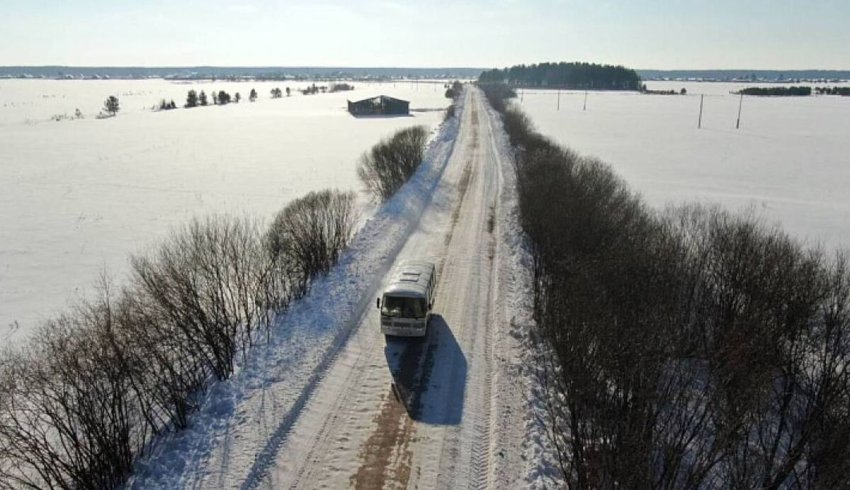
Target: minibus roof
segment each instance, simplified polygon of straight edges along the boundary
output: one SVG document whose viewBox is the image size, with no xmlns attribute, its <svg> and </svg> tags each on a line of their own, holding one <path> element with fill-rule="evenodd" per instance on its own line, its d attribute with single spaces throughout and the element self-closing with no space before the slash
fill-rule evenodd
<svg viewBox="0 0 850 490">
<path fill-rule="evenodd" d="M 435 272 L 435 266 L 432 262 L 422 261 L 410 260 L 400 262 L 393 270 L 390 275 L 388 285 L 384 292 L 385 295 L 406 297 L 423 298 L 427 299 L 427 289 L 432 276 Z"/>
</svg>

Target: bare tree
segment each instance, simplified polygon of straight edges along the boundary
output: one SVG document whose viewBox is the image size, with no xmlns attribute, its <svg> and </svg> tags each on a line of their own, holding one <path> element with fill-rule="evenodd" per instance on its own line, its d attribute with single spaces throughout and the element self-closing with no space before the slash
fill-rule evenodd
<svg viewBox="0 0 850 490">
<path fill-rule="evenodd" d="M 139 402 L 139 393 L 133 383 L 132 367 L 127 363 L 115 338 L 110 296 L 107 289 L 97 302 L 80 304 L 74 312 L 51 321 L 38 331 L 33 341 L 16 359 L 13 374 L 18 379 L 8 394 L 12 404 L 3 408 L 0 425 L 0 455 L 11 457 L 14 464 L 9 468 L 0 468 L 0 476 L 27 486 L 74 488 L 101 488 L 119 486 L 131 471 L 135 455 L 140 453 L 148 438 L 147 427 L 143 422 L 143 407 Z"/>
<path fill-rule="evenodd" d="M 217 377 L 222 380 L 230 375 L 241 338 L 250 339 L 258 320 L 266 319 L 258 307 L 258 298 L 265 298 L 264 285 L 255 280 L 264 274 L 256 269 L 264 267 L 256 227 L 244 221 L 213 216 L 203 221 L 195 220 L 160 248 L 155 258 L 135 257 L 132 262 L 137 285 L 146 297 L 145 304 L 153 310 L 152 314 L 169 322 L 193 351 L 193 355 Z"/>
<path fill-rule="evenodd" d="M 267 235 L 267 244 L 271 253 L 283 267 L 296 272 L 296 276 L 300 279 L 299 291 L 305 292 L 311 277 L 318 274 L 327 272 L 338 259 L 351 237 L 357 220 L 354 193 L 326 190 L 318 192 L 312 192 L 302 198 L 294 200 L 275 217 Z"/>
<path fill-rule="evenodd" d="M 428 131 L 421 125 L 400 130 L 391 137 L 382 141 L 376 145 L 368 152 L 362 155 L 357 168 L 358 175 L 369 191 L 375 195 L 378 199 L 385 200 L 389 198 L 405 183 L 413 176 L 424 158 L 424 149 Z"/>
</svg>

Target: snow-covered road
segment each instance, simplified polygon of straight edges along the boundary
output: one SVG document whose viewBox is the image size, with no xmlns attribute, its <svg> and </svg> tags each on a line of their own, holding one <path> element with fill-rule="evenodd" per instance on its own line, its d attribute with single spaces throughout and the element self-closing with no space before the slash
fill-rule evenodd
<svg viewBox="0 0 850 490">
<path fill-rule="evenodd" d="M 514 318 L 524 316 L 527 278 L 522 271 L 515 222 L 512 177 L 504 136 L 478 89 L 467 89 L 459 109 L 460 124 L 444 126 L 431 146 L 423 170 L 360 233 L 342 264 L 282 321 L 280 328 L 295 331 L 272 343 L 223 387 L 217 387 L 206 399 L 190 432 L 160 447 L 142 466 L 132 485 L 216 488 L 506 488 L 533 485 L 539 462 L 534 460 L 534 429 L 522 367 L 522 332 Z M 435 315 L 425 339 L 384 339 L 374 301 L 392 264 L 403 259 L 429 259 L 437 264 L 438 280 Z M 317 321 L 334 325 L 317 327 Z"/>
</svg>

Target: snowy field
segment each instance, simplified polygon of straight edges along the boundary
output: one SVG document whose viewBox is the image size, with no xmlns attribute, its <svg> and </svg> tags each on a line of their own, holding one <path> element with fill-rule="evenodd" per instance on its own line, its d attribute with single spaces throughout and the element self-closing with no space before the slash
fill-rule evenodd
<svg viewBox="0 0 850 490">
<path fill-rule="evenodd" d="M 121 282 L 126 273 L 128 254 L 143 252 L 161 241 L 171 229 L 194 217 L 215 213 L 249 214 L 266 221 L 289 201 L 310 191 L 330 187 L 361 191 L 355 170 L 357 158 L 380 139 L 403 127 L 422 124 L 435 129 L 450 101 L 444 98 L 442 85 L 419 83 L 354 84 L 356 91 L 303 96 L 295 90 L 306 83 L 266 82 L 212 82 L 192 83 L 151 80 L 132 81 L 0 80 L 0 317 L 0 339 L 19 338 L 40 322 L 64 310 L 73 299 L 87 294 L 102 269 Z M 383 94 L 411 101 L 411 117 L 353 118 L 345 111 L 346 99 L 357 100 Z M 162 99 L 173 100 L 182 107 L 189 89 L 242 94 L 241 104 L 157 112 L 150 109 Z M 122 106 L 117 118 L 95 119 L 108 95 L 117 95 Z M 292 98 L 271 99 L 269 92 L 274 87 L 292 88 Z M 253 87 L 260 97 L 254 104 L 246 100 Z M 83 113 L 84 119 L 67 119 L 78 109 Z M 361 204 L 368 214 L 367 196 L 361 194 Z"/>
<path fill-rule="evenodd" d="M 585 155 L 598 157 L 606 162 L 654 207 L 687 202 L 717 203 L 731 210 L 751 210 L 771 223 L 780 223 L 785 230 L 810 244 L 821 244 L 830 249 L 838 247 L 850 248 L 850 167 L 850 97 L 826 96 L 796 97 L 744 97 L 739 131 L 735 129 L 740 97 L 729 93 L 747 85 L 723 83 L 647 82 L 649 90 L 687 90 L 687 96 L 643 95 L 632 93 L 589 92 L 586 108 L 583 112 L 585 92 L 561 92 L 559 109 L 555 91 L 523 91 L 521 104 L 540 132 Z M 702 129 L 697 128 L 701 93 L 705 95 Z"/>
</svg>

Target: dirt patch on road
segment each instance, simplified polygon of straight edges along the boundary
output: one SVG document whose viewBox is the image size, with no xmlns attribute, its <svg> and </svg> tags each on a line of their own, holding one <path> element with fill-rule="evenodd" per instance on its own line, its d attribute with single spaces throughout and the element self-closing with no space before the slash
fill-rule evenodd
<svg viewBox="0 0 850 490">
<path fill-rule="evenodd" d="M 384 400 L 381 412 L 374 419 L 376 430 L 370 437 L 361 450 L 362 465 L 351 479 L 351 485 L 359 489 L 405 488 L 410 478 L 410 464 L 412 457 L 412 452 L 409 446 L 414 432 L 413 421 L 407 414 L 407 409 L 399 396 L 391 388 Z"/>
<path fill-rule="evenodd" d="M 419 394 L 422 389 L 422 381 L 419 376 L 426 344 L 424 340 L 413 339 L 409 341 L 389 341 L 385 351 L 395 353 L 387 356 L 398 355 L 398 363 L 391 366 L 394 381 L 384 399 L 380 413 L 374 419 L 375 430 L 361 449 L 360 457 L 363 462 L 355 475 L 351 476 L 351 485 L 358 489 L 406 488 L 411 472 L 412 451 L 409 447 L 415 433 L 414 421 L 418 407 Z"/>
</svg>

